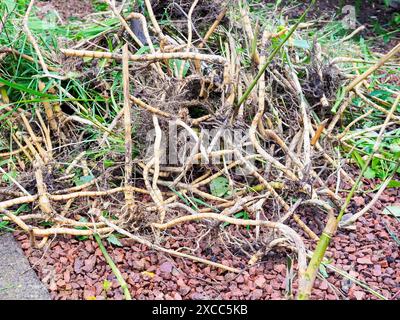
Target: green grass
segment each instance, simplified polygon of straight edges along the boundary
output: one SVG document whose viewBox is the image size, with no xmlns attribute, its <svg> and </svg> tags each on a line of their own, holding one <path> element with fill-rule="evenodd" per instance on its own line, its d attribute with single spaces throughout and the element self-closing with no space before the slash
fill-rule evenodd
<svg viewBox="0 0 400 320">
<path fill-rule="evenodd" d="M 85 128 L 89 136 L 88 141 L 101 137 L 116 114 L 121 108 L 122 95 L 121 84 L 121 71 L 109 71 L 104 67 L 106 63 L 116 64 L 115 62 L 101 61 L 93 69 L 91 60 L 85 61 L 83 73 L 78 73 L 72 69 L 68 74 L 69 80 L 61 81 L 52 79 L 40 78 L 43 73 L 38 63 L 36 54 L 22 31 L 22 17 L 26 10 L 29 1 L 23 1 L 5 0 L 0 5 L 0 16 L 8 16 L 3 31 L 0 35 L 1 47 L 12 48 L 33 58 L 34 62 L 29 61 L 19 56 L 8 54 L 0 64 L 0 87 L 10 99 L 10 103 L 2 105 L 1 108 L 12 107 L 12 112 L 2 112 L 0 116 L 0 129 L 9 130 L 10 124 L 6 119 L 17 114 L 17 108 L 32 112 L 44 101 L 54 102 L 72 109 L 75 115 L 91 122 L 93 126 Z M 64 69 L 63 64 L 53 65 L 45 58 L 49 51 L 62 57 L 58 51 L 60 41 L 70 43 L 82 40 L 89 41 L 104 33 L 105 41 L 108 45 L 108 50 L 113 51 L 119 49 L 112 46 L 111 34 L 119 28 L 119 21 L 115 18 L 109 18 L 101 19 L 101 24 L 88 21 L 69 21 L 68 24 L 62 25 L 56 20 L 55 14 L 51 12 L 42 19 L 36 16 L 35 6 L 29 20 L 29 26 L 41 49 L 47 63 L 53 67 Z M 95 86 L 104 81 L 112 84 L 111 90 L 114 94 L 112 99 L 104 97 Z M 123 137 L 111 132 L 111 140 L 116 152 L 123 152 Z M 5 141 L 4 137 L 0 136 L 0 151 L 8 150 L 9 141 Z M 47 82 L 45 92 L 40 92 L 38 88 L 39 81 Z M 50 87 L 58 88 L 63 87 L 65 91 L 58 90 L 54 95 L 47 92 Z M 85 72 L 94 72 L 94 77 L 86 77 Z M 97 9 L 104 8 L 100 5 Z M 70 96 L 64 93 L 68 92 Z"/>
</svg>

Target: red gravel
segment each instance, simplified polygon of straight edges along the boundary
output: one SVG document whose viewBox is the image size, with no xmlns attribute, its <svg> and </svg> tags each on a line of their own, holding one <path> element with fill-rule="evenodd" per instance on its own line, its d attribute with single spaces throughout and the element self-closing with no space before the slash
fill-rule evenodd
<svg viewBox="0 0 400 320">
<path fill-rule="evenodd" d="M 271 251 L 261 263 L 248 269 L 239 275 L 219 270 L 186 260 L 170 257 L 158 252 L 148 250 L 145 246 L 122 240 L 124 246 L 120 248 L 108 246 L 108 250 L 121 271 L 129 286 L 133 299 L 285 299 L 286 252 Z M 399 191 L 393 189 L 386 191 L 372 213 L 367 214 L 357 222 L 357 231 L 339 230 L 329 248 L 327 255 L 333 259 L 332 264 L 366 283 L 372 288 L 389 299 L 400 299 L 400 266 L 399 247 L 386 230 L 387 227 L 399 237 L 400 223 L 392 217 L 379 214 L 386 204 L 400 205 Z M 124 299 L 121 291 L 96 242 L 91 240 L 79 241 L 73 238 L 57 237 L 47 250 L 31 249 L 27 235 L 17 232 L 16 237 L 20 242 L 30 262 L 50 291 L 53 299 L 117 299 Z M 378 299 L 364 289 L 328 269 L 328 278 L 322 281 L 317 278 L 312 299 Z M 231 254 L 222 246 L 215 243 L 208 250 L 206 241 L 202 241 L 196 254 L 238 268 L 244 268 L 247 262 L 246 258 Z M 186 224 L 170 230 L 170 235 L 174 235 L 176 239 L 166 236 L 167 241 L 163 246 L 175 249 L 183 246 L 195 247 L 195 241 L 190 239 L 200 230 L 198 224 Z M 365 203 L 356 198 L 349 207 L 349 211 L 355 211 Z M 112 288 L 106 293 L 102 285 L 106 279 L 112 282 Z M 293 284 L 295 294 L 297 286 L 296 277 Z M 312 226 L 312 221 L 307 222 Z"/>
</svg>

